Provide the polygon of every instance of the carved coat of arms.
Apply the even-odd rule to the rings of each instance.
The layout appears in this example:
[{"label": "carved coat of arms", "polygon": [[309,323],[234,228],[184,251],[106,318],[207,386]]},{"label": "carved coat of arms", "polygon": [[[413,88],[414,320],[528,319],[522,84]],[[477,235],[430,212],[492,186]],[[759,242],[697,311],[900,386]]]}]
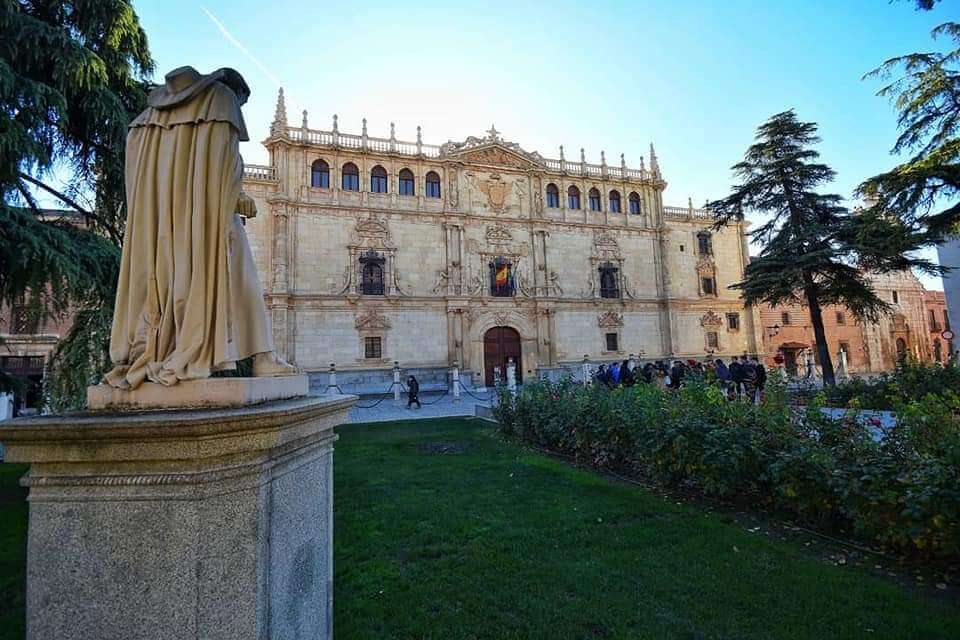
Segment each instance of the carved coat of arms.
[{"label": "carved coat of arms", "polygon": [[506,202],[507,196],[510,191],[510,186],[506,181],[502,180],[498,174],[493,174],[489,180],[483,181],[480,185],[480,189],[483,194],[487,196],[489,207],[497,213],[503,213],[506,207]]}]

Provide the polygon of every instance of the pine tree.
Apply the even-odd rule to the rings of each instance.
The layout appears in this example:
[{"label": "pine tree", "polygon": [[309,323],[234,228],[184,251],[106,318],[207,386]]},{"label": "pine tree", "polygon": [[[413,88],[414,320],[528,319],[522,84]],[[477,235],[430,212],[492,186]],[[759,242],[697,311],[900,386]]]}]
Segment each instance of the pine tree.
[{"label": "pine tree", "polygon": [[[898,121],[900,134],[893,148],[892,153],[913,153],[908,159],[889,171],[870,178],[858,187],[861,194],[875,196],[876,202],[872,216],[900,226],[922,244],[935,245],[960,232],[960,23],[945,23],[933,30],[933,38],[943,36],[952,41],[952,49],[946,52],[915,53],[890,59],[864,77],[894,78],[879,90],[878,95],[891,99],[899,112]],[[886,235],[882,230],[873,237]],[[888,267],[895,270],[897,264]]]},{"label": "pine tree", "polygon": [[[148,80],[153,68],[146,37],[129,0],[0,0],[0,251],[0,304],[8,306],[26,300],[33,317],[52,317],[69,312],[76,314],[74,326],[55,351],[51,380],[54,405],[74,404],[105,364],[125,216],[123,154],[127,123],[144,107]],[[43,201],[74,212],[85,224],[79,225],[43,214]],[[10,379],[0,379],[0,387],[11,385]]]},{"label": "pine tree", "polygon": [[748,148],[743,161],[731,167],[741,183],[726,198],[708,203],[707,207],[716,217],[718,229],[733,220],[742,220],[746,211],[766,215],[766,220],[749,233],[752,242],[763,244],[763,249],[746,267],[743,281],[731,287],[741,290],[746,304],[800,304],[808,307],[825,384],[835,384],[835,376],[824,328],[822,308],[827,305],[844,305],[859,319],[872,320],[889,307],[874,292],[857,263],[858,249],[850,240],[850,228],[853,217],[841,204],[839,195],[823,195],[816,192],[817,187],[833,180],[835,172],[826,165],[818,162],[819,153],[811,147],[819,142],[816,123],[800,122],[792,110],[773,116],[758,128],[755,143]]}]

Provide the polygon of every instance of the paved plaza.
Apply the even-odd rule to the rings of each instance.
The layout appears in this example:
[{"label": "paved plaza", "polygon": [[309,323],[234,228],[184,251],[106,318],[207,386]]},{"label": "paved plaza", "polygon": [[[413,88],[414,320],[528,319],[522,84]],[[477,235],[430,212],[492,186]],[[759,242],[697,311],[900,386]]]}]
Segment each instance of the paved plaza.
[{"label": "paved plaza", "polygon": [[476,406],[489,407],[491,392],[475,393],[475,398],[463,392],[459,402],[455,402],[451,393],[431,392],[420,394],[422,409],[406,408],[407,401],[406,394],[401,394],[401,402],[398,407],[392,397],[387,397],[378,402],[383,396],[362,397],[349,412],[350,423],[380,422],[400,420],[433,418],[453,416],[475,416]]}]

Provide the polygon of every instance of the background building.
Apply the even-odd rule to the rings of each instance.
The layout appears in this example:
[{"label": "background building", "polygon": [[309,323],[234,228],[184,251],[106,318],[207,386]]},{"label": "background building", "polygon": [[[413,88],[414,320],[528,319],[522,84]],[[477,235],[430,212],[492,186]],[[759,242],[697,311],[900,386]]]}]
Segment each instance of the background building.
[{"label": "background building", "polygon": [[[828,344],[835,368],[839,367],[841,350],[845,353],[847,373],[877,373],[892,370],[901,356],[908,356],[920,361],[946,361],[952,347],[942,334],[950,325],[943,292],[925,290],[919,280],[910,272],[871,276],[872,286],[880,298],[892,305],[892,313],[881,316],[876,323],[860,323],[846,308],[837,306],[823,307],[823,317]],[[772,307],[764,305],[760,310],[767,362],[771,364],[778,353],[783,354],[785,368],[792,373],[803,373],[808,354],[819,365],[808,308],[800,306],[782,306]]]},{"label": "background building", "polygon": [[727,287],[740,279],[748,258],[743,223],[712,234],[709,215],[692,207],[666,207],[661,200],[666,184],[652,145],[648,161],[630,169],[621,155],[616,163],[589,164],[582,149],[575,159],[550,159],[506,141],[493,127],[484,136],[434,145],[401,140],[371,136],[339,132],[336,119],[328,132],[309,128],[305,112],[301,126],[288,126],[281,92],[268,140],[270,166],[246,166],[244,190],[256,200],[260,214],[246,226],[268,300],[277,351],[309,371],[324,371],[335,361],[343,381],[382,389],[394,361],[437,381],[456,360],[479,385],[491,383],[510,357],[519,363],[517,376],[552,375],[578,366],[585,354],[595,361],[626,359],[632,354],[648,359],[755,353],[761,348],[758,317]]}]

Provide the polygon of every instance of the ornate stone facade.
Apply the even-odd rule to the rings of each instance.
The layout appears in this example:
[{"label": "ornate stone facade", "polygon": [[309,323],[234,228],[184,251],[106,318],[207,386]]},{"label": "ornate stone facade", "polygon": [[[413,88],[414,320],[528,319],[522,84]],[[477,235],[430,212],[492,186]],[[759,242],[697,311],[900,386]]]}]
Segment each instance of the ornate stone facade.
[{"label": "ornate stone facade", "polygon": [[[579,161],[548,158],[507,141],[493,127],[485,136],[437,145],[405,141],[372,136],[341,133],[335,120],[331,131],[288,126],[281,104],[266,142],[271,164],[245,167],[245,190],[267,214],[249,221],[247,231],[267,292],[278,353],[311,372],[325,370],[333,361],[342,372],[382,369],[397,361],[406,368],[446,368],[456,360],[481,383],[489,377],[491,351],[484,338],[493,327],[508,327],[518,335],[521,373],[525,377],[579,363],[586,354],[592,359],[702,357],[706,353],[704,315],[738,316],[737,329],[715,328],[718,354],[758,353],[762,342],[759,317],[726,287],[740,279],[748,259],[743,224],[712,233],[704,246],[697,234],[709,233],[710,217],[693,207],[665,207],[661,199],[667,185],[653,149],[639,168],[615,165],[587,163],[583,151]],[[359,342],[380,337],[378,359],[366,358]],[[611,324],[618,334],[617,351],[608,351]]]}]

